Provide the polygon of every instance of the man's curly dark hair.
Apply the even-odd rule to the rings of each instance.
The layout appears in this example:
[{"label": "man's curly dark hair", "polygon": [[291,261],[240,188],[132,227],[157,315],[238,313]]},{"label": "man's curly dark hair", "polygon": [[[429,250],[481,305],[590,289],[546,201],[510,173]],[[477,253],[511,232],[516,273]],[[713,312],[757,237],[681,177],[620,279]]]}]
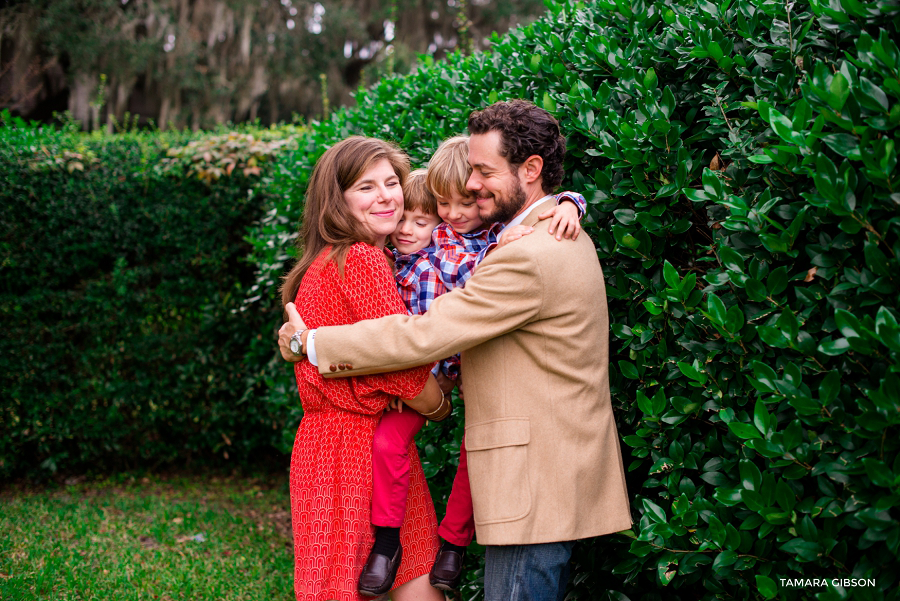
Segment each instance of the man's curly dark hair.
[{"label": "man's curly dark hair", "polygon": [[542,180],[542,188],[545,193],[550,194],[561,184],[564,174],[563,162],[566,145],[565,137],[560,133],[559,124],[550,113],[525,100],[515,99],[510,101],[498,102],[478,111],[473,111],[469,117],[468,126],[470,134],[485,134],[492,130],[500,132],[501,142],[499,153],[510,163],[513,170],[517,169],[529,156],[538,155],[543,159]]}]

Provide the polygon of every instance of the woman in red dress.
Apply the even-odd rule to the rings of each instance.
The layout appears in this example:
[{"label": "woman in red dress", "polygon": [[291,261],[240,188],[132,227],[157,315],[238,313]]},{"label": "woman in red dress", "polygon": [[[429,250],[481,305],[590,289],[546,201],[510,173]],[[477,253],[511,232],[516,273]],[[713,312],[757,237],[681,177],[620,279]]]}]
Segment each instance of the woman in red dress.
[{"label": "woman in red dress", "polygon": [[[290,488],[295,557],[295,590],[297,601],[357,601],[362,599],[356,584],[374,542],[370,516],[372,488],[372,439],[378,419],[390,402],[398,397],[425,413],[442,405],[443,397],[427,366],[387,374],[325,380],[308,360],[295,363],[295,373],[304,412],[294,443],[290,473]],[[349,324],[361,320],[405,312],[383,247],[403,213],[402,184],[409,169],[407,156],[393,146],[378,139],[351,137],[330,148],[319,160],[309,181],[302,232],[303,257],[287,276],[282,290],[283,304],[294,301],[307,327]],[[400,533],[402,556],[391,594],[391,600],[443,601],[443,594],[429,585],[427,577],[439,545],[435,512],[414,443],[410,445],[411,471],[407,512]]]}]

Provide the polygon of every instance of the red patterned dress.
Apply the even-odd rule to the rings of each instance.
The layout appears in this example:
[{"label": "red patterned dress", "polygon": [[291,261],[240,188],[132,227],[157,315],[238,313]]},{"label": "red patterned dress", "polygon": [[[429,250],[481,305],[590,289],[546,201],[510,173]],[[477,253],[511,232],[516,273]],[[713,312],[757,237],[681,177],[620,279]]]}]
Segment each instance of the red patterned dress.
[{"label": "red patterned dress", "polygon": [[[295,558],[295,590],[297,601],[357,601],[365,599],[357,593],[357,581],[375,539],[370,519],[372,488],[372,439],[378,419],[392,397],[413,398],[422,391],[429,375],[430,366],[385,374],[325,380],[308,360],[294,365],[298,388],[304,411],[293,448],[290,472],[290,486]],[[359,242],[349,249],[342,279],[334,261],[324,261],[327,250],[316,259],[302,279],[295,304],[307,327],[347,324],[406,311],[383,250]],[[394,587],[429,572],[439,545],[435,512],[414,443],[408,448],[411,462],[410,485],[406,515],[400,533],[403,556]]]}]

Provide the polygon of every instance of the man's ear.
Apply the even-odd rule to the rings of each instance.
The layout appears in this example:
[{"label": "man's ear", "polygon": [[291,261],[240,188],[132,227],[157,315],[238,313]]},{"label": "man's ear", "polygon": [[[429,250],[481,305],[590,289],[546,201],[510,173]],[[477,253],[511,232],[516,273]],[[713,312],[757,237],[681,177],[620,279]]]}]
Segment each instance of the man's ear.
[{"label": "man's ear", "polygon": [[531,155],[519,166],[519,171],[525,182],[530,184],[535,182],[542,176],[543,160],[539,155]]}]

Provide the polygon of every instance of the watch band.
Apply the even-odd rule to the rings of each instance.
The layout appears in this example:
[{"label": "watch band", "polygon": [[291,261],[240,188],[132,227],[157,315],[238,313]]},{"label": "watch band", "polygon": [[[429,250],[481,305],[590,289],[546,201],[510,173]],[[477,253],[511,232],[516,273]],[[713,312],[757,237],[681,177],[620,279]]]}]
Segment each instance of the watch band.
[{"label": "watch band", "polygon": [[289,345],[291,350],[295,355],[302,356],[304,355],[303,351],[302,334],[307,330],[305,329],[296,332],[291,336]]}]

